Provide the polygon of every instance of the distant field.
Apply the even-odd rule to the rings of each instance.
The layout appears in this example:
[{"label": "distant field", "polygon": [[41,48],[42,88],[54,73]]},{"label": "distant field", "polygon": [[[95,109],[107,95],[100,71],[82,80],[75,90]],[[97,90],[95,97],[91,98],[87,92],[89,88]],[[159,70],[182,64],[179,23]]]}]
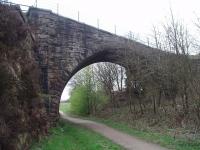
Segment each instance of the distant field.
[{"label": "distant field", "polygon": [[63,103],[60,103],[60,111],[64,112],[65,113],[69,113],[70,111],[69,107],[70,109],[70,103],[65,103],[67,102]]},{"label": "distant field", "polygon": [[31,150],[123,150],[123,148],[113,143],[109,140],[100,135],[89,130],[69,123],[59,122],[57,126],[57,127],[51,129],[50,134],[50,136],[49,136],[44,139],[39,142],[41,143],[36,143],[32,146]]}]

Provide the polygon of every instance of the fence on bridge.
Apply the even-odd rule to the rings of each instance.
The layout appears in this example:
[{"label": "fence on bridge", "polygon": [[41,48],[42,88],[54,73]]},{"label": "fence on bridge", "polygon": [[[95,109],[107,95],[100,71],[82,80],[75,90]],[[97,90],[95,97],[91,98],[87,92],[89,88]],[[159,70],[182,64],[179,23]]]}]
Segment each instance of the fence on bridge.
[{"label": "fence on bridge", "polygon": [[27,12],[30,7],[34,7],[32,6],[21,4],[14,3],[7,0],[0,0],[0,4],[5,4],[11,6],[19,6],[20,7],[22,12]]}]

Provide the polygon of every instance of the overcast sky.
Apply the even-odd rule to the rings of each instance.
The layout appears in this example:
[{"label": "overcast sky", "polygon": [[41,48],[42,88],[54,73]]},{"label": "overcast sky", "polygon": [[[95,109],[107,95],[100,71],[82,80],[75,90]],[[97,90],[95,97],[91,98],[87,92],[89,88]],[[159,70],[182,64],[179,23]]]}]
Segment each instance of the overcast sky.
[{"label": "overcast sky", "polygon": [[[194,25],[195,20],[198,15],[200,18],[200,0],[37,0],[37,6],[41,8],[50,9],[54,12],[57,12],[57,3],[59,8],[59,14],[76,20],[78,19],[78,11],[80,15],[80,21],[93,26],[97,27],[97,21],[99,18],[99,24],[100,28],[114,33],[116,24],[116,31],[118,35],[125,36],[130,30],[134,33],[139,34],[141,39],[145,40],[144,36],[145,37],[150,36],[152,29],[152,25],[160,25],[166,21],[166,17],[170,14],[169,13],[170,8],[172,8],[174,15],[182,20],[194,35],[197,31]],[[35,0],[8,0],[13,2],[18,3],[29,5],[35,5]]]},{"label": "overcast sky", "polygon": [[[131,31],[139,34],[143,37],[147,36],[151,33],[152,25],[156,25],[160,24],[165,21],[165,19],[169,12],[170,7],[172,8],[175,15],[176,16],[184,20],[185,24],[190,28],[194,27],[194,23],[196,16],[200,16],[200,0],[37,0],[38,6],[39,7],[54,10],[52,11],[57,12],[57,4],[59,4],[59,14],[76,20],[78,19],[78,10],[80,14],[80,21],[97,27],[97,20],[99,19],[100,28],[112,32],[116,31],[114,27],[116,24],[117,34],[124,35]],[[30,5],[35,5],[35,0],[10,0],[10,1],[23,4]]]}]

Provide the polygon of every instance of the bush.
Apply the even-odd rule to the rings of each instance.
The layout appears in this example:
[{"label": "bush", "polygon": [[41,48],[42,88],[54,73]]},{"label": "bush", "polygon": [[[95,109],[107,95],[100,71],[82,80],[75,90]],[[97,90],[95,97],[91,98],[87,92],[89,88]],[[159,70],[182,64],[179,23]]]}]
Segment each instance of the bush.
[{"label": "bush", "polygon": [[80,115],[84,115],[88,114],[88,103],[89,101],[87,92],[87,88],[84,86],[79,86],[75,88],[72,92],[70,99],[71,103],[70,107],[70,111],[75,114]]},{"label": "bush", "polygon": [[70,112],[77,115],[83,115],[81,116],[88,115],[94,113],[96,113],[96,111],[103,108],[107,102],[108,100],[107,95],[106,97],[103,91],[100,91],[88,90],[87,86],[81,85],[77,86],[76,86],[74,90],[72,92],[70,99],[71,104],[70,105]]}]

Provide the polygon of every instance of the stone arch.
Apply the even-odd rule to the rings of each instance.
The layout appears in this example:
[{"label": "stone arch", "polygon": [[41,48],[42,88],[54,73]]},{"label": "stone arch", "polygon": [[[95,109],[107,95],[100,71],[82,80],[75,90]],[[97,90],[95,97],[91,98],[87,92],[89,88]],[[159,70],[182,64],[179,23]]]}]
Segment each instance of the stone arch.
[{"label": "stone arch", "polygon": [[85,68],[95,64],[104,63],[109,63],[114,64],[120,66],[122,66],[124,69],[125,67],[121,65],[122,64],[115,61],[111,61],[107,59],[96,59],[96,56],[91,56],[91,57],[84,60],[83,60],[82,64],[81,62],[78,66],[76,66],[68,78],[66,78],[65,83],[63,88],[62,93],[60,96],[61,98],[63,93],[64,91],[64,90],[67,86],[68,84],[75,75],[76,77],[77,72],[78,74],[82,69],[86,69]]},{"label": "stone arch", "polygon": [[[73,70],[71,72],[67,81],[67,83],[69,79],[75,74],[79,71],[87,66],[91,65],[91,64],[103,62],[108,62],[118,64],[123,66],[124,68],[125,66],[125,65],[121,63],[119,62],[121,61],[117,61],[119,60],[114,58],[118,58],[113,56],[113,55],[114,54],[106,50],[102,50],[104,51],[101,51],[90,56],[84,59],[76,65],[75,65]],[[112,56],[112,58],[110,57],[108,56]]]}]

